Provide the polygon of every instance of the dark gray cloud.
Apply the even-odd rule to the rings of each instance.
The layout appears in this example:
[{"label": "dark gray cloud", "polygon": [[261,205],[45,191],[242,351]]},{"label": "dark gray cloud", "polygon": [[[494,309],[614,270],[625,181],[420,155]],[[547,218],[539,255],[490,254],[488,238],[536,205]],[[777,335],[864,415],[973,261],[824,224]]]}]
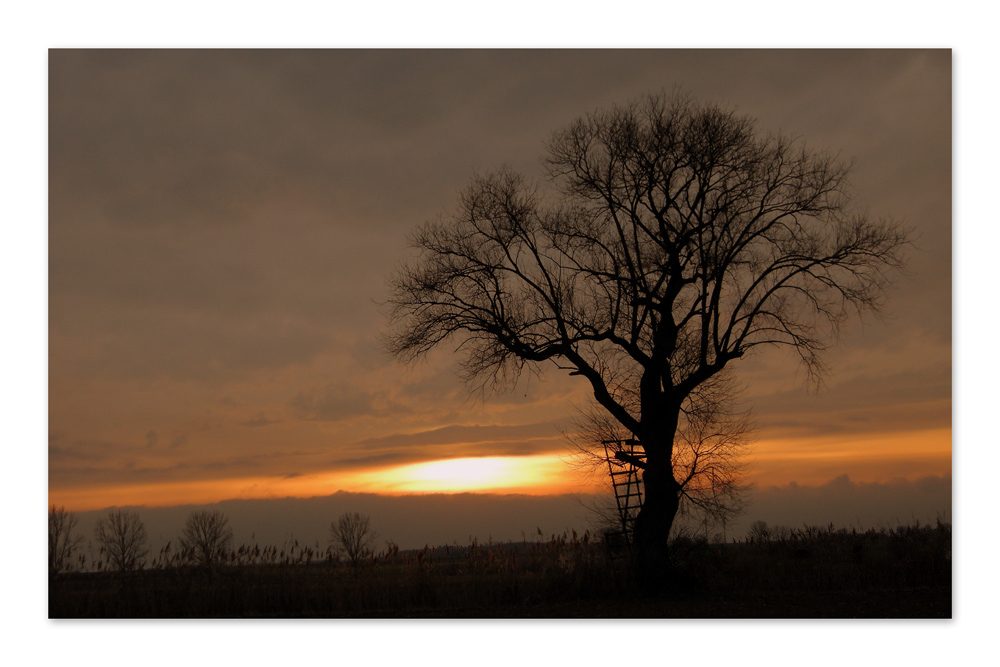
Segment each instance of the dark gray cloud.
[{"label": "dark gray cloud", "polygon": [[902,479],[878,483],[854,482],[846,475],[842,475],[821,486],[803,486],[793,483],[784,486],[760,488],[753,493],[743,523],[761,519],[769,524],[797,528],[807,525],[825,526],[832,522],[837,527],[874,528],[890,528],[898,525],[927,524],[939,519],[950,523],[952,519],[952,476],[931,476],[912,481]]}]

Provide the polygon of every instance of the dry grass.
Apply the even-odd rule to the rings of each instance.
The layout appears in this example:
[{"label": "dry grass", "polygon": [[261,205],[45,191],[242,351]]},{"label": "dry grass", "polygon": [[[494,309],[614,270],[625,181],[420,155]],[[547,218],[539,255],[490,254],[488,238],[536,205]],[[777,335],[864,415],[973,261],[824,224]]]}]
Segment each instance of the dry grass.
[{"label": "dry grass", "polygon": [[627,617],[814,617],[831,616],[948,617],[951,613],[951,529],[946,524],[863,532],[813,528],[772,530],[768,538],[716,544],[686,538],[673,543],[672,588],[666,596],[645,596],[624,573],[611,568],[603,542],[588,535],[554,535],[545,541],[441,547],[404,552],[392,547],[355,565],[339,561],[331,551],[293,543],[275,547],[245,544],[229,553],[224,563],[213,567],[194,566],[190,555],[163,549],[144,570],[129,573],[77,572],[49,578],[50,617],[151,617],[156,618],[249,617]]}]

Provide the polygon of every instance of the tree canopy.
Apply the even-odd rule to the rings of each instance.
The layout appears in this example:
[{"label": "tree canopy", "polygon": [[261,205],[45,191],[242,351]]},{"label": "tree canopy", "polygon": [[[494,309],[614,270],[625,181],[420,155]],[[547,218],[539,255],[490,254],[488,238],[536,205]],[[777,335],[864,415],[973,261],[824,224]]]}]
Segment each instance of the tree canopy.
[{"label": "tree canopy", "polygon": [[671,464],[681,417],[709,404],[713,382],[731,362],[768,345],[793,348],[814,380],[824,373],[822,354],[836,339],[842,324],[854,313],[880,311],[894,272],[901,267],[908,233],[898,221],[872,217],[852,206],[848,180],[850,164],[785,136],[761,132],[753,119],[716,104],[701,104],[677,93],[656,95],[584,116],[554,134],[546,147],[547,178],[535,183],[506,168],[472,178],[451,218],[422,225],[413,237],[420,258],[391,277],[389,350],[404,362],[424,354],[449,339],[457,342],[466,379],[501,389],[525,371],[551,364],[588,380],[597,403],[643,446],[647,458],[646,483],[662,475],[671,494],[677,492],[679,471]]}]

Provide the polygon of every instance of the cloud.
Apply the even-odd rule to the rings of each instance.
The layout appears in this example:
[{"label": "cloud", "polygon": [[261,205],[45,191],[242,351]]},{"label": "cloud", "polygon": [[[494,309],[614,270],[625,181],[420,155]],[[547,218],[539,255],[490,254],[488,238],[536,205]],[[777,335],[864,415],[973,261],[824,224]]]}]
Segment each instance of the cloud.
[{"label": "cloud", "polygon": [[207,446],[185,447],[187,436],[179,435],[173,438],[170,446],[166,449],[104,441],[77,440],[67,443],[55,443],[49,445],[49,487],[125,486],[163,482],[206,481],[253,475],[269,476],[277,468],[314,464],[325,451],[276,446],[269,450],[249,453],[244,448],[233,451],[227,448]]},{"label": "cloud", "polygon": [[339,447],[337,453],[327,459],[327,464],[339,470],[397,466],[429,460],[472,457],[501,456],[528,456],[553,452],[565,452],[566,444],[557,423],[546,422],[517,425],[455,425],[411,433],[398,433],[365,439]]},{"label": "cloud", "polygon": [[406,408],[392,401],[387,390],[365,391],[353,386],[331,383],[323,387],[297,393],[290,401],[290,405],[300,418],[312,420],[337,422],[360,416],[380,416],[390,413],[406,413]]},{"label": "cloud", "polygon": [[358,445],[367,448],[403,447],[478,442],[496,442],[519,441],[541,437],[554,437],[560,435],[559,424],[552,422],[515,425],[452,425],[436,429],[407,434],[398,433],[376,438],[371,438],[360,441]]},{"label": "cloud", "polygon": [[[739,369],[750,389],[745,399],[767,436],[809,438],[837,434],[886,433],[890,432],[950,428],[952,416],[950,356],[936,362],[909,365],[904,355],[894,354],[895,363],[885,364],[883,350],[879,346],[862,354],[851,351],[831,360],[832,374],[825,384],[815,391],[794,382],[794,371],[788,366],[766,356]],[[932,345],[906,345],[909,354],[916,356],[935,349]]]},{"label": "cloud", "polygon": [[251,428],[258,428],[278,423],[281,423],[280,420],[274,420],[266,418],[263,412],[258,412],[256,416],[249,420],[241,422],[241,425]]},{"label": "cloud", "polygon": [[952,515],[952,476],[930,476],[912,481],[902,479],[886,482],[854,482],[846,475],[841,475],[820,486],[803,486],[793,483],[754,490],[743,524],[758,519],[773,525],[802,528],[803,524],[824,526],[831,523],[839,527],[873,528],[892,527],[900,524],[931,523],[939,517],[950,522]]},{"label": "cloud", "polygon": [[76,440],[70,443],[62,444],[65,439],[61,434],[54,443],[51,438],[48,450],[48,457],[50,470],[77,465],[87,462],[101,462],[116,457],[129,448],[118,443],[102,440]]},{"label": "cloud", "polygon": [[359,456],[350,456],[355,452],[371,451],[366,447],[344,448],[334,457],[327,459],[327,465],[337,470],[379,468],[444,459],[511,456],[516,457],[529,456],[554,452],[563,453],[565,449],[564,442],[558,438],[540,438],[497,442],[489,440],[417,445],[385,445],[376,453]]}]

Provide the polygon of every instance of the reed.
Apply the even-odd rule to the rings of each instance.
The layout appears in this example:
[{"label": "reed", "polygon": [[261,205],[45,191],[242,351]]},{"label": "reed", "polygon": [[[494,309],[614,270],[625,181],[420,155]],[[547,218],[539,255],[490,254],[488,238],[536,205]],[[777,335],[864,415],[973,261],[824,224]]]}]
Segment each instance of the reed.
[{"label": "reed", "polygon": [[243,544],[227,552],[217,565],[201,566],[194,555],[167,544],[143,570],[114,573],[97,565],[97,571],[54,574],[49,581],[49,617],[142,617],[146,618],[221,617],[497,617],[693,616],[697,617],[770,616],[951,616],[951,526],[940,523],[933,525],[862,531],[826,527],[774,528],[729,543],[713,544],[703,539],[675,539],[671,553],[672,588],[664,597],[651,597],[611,563],[605,543],[587,533],[552,535],[546,541],[457,545],[402,551],[393,544],[355,564],[341,561],[333,551],[292,541],[279,546]]}]

